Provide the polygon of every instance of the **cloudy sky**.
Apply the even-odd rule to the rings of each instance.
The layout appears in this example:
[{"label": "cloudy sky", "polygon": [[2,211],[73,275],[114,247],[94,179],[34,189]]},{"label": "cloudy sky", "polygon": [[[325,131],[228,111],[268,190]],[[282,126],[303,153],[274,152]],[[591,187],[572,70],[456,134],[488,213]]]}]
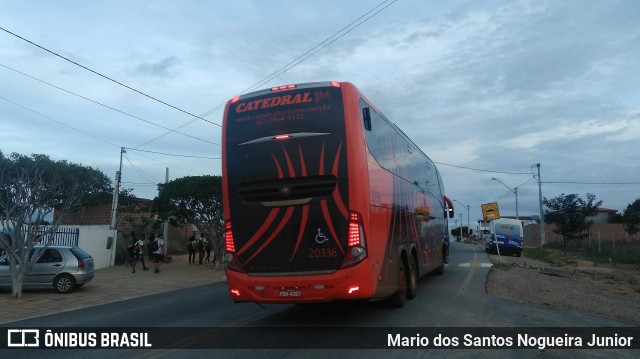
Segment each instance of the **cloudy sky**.
[{"label": "cloudy sky", "polygon": [[[481,203],[498,202],[502,215],[515,215],[514,187],[518,187],[519,215],[538,215],[537,163],[541,163],[542,195],[550,199],[564,193],[595,194],[604,207],[622,210],[640,195],[640,1],[606,1],[419,1],[415,0],[333,1],[268,0],[260,1],[18,1],[0,0],[0,149],[3,153],[40,154],[96,168],[113,178],[120,162],[120,147],[128,148],[122,162],[123,185],[140,197],[153,198],[168,169],[170,180],[190,175],[221,174],[220,155],[222,107],[227,100],[248,90],[292,83],[332,80],[353,82],[390,119],[398,125],[439,166],[448,196],[460,207],[469,205],[471,222],[481,218]],[[458,211],[466,225],[466,208]]]}]

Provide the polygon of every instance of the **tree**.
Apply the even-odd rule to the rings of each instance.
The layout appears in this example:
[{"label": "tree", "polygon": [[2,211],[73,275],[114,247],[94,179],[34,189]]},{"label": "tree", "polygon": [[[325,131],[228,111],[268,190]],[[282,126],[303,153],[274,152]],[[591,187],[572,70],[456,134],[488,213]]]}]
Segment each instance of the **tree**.
[{"label": "tree", "polygon": [[[6,255],[12,279],[12,296],[20,298],[22,294],[22,282],[44,250],[39,251],[37,255],[33,255],[35,245],[42,244],[46,248],[50,243],[41,238],[53,238],[64,215],[76,210],[82,205],[109,197],[111,189],[109,178],[98,170],[64,161],[52,161],[47,155],[36,155],[26,156],[15,153],[6,158],[0,151],[0,214],[2,218],[2,231],[0,231],[0,248]],[[48,217],[52,217],[51,225],[46,225]]]},{"label": "tree", "polygon": [[623,215],[617,212],[610,213],[608,216],[608,220],[607,223],[614,224],[620,224],[624,223]]},{"label": "tree", "polygon": [[564,240],[565,254],[567,246],[568,240],[583,239],[593,223],[591,218],[597,214],[597,209],[602,203],[602,201],[595,202],[595,195],[587,193],[587,200],[581,198],[576,194],[565,195],[563,192],[561,195],[552,199],[544,198],[543,203],[546,208],[544,219],[546,223],[556,224],[555,233],[562,235]]},{"label": "tree", "polygon": [[188,176],[158,185],[159,194],[153,201],[152,212],[158,216],[160,220],[167,221],[176,226],[185,223],[191,223],[208,239],[212,241],[214,252],[219,261],[223,245],[222,237],[223,231],[222,180],[221,176]]},{"label": "tree", "polygon": [[460,241],[461,236],[467,237],[468,238],[473,232],[473,230],[471,230],[466,226],[462,226],[464,227],[458,227],[451,230],[451,234],[455,237],[456,237],[457,241]]},{"label": "tree", "polygon": [[640,199],[636,199],[633,203],[628,205],[624,212],[622,216],[625,230],[625,232],[632,236],[640,231]]}]

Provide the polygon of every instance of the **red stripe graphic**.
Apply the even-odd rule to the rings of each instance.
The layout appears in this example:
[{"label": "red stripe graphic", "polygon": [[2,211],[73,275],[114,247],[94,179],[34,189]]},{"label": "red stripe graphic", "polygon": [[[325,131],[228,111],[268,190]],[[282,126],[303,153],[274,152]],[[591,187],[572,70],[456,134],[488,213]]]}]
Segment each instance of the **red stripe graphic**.
[{"label": "red stripe graphic", "polygon": [[322,200],[321,205],[323,216],[328,226],[333,238],[343,255],[345,252],[341,245],[339,241],[330,217],[328,209],[326,200]]},{"label": "red stripe graphic", "polygon": [[251,238],[237,253],[237,256],[241,254],[245,251],[258,240],[272,223],[279,212],[279,208],[273,208],[270,212],[268,216],[262,225],[258,230]]},{"label": "red stripe graphic", "polygon": [[278,177],[279,179],[283,178],[283,174],[282,169],[274,154],[272,152],[271,155],[274,161],[277,168],[278,173]]},{"label": "red stripe graphic", "polygon": [[280,233],[289,220],[293,213],[295,207],[289,207],[286,212],[283,218],[277,227],[262,245],[256,250],[252,256],[243,263],[243,266],[247,264],[267,246]]},{"label": "red stripe graphic", "polygon": [[302,239],[303,233],[306,227],[308,217],[309,209],[309,205],[304,205],[302,208],[302,217],[298,234],[298,236],[296,244],[292,254],[290,258],[290,261],[292,261],[297,251]]},{"label": "red stripe graphic", "polygon": [[292,162],[285,147],[283,146],[282,148],[285,156],[288,168],[289,173],[289,177],[293,178],[296,177]]},{"label": "red stripe graphic", "polygon": [[307,176],[307,173],[306,166],[304,158],[300,145],[298,145],[300,161],[301,165],[301,174],[303,177]]},{"label": "red stripe graphic", "polygon": [[319,175],[324,175],[324,142],[323,142],[320,155],[319,173]]},{"label": "red stripe graphic", "polygon": [[[348,212],[343,202],[339,192],[339,186],[336,187],[333,193],[333,198],[336,205],[343,216],[346,220],[348,217]],[[332,169],[332,174],[338,179],[338,168],[340,156],[339,157],[342,145],[342,142],[341,142],[336,153]]]}]

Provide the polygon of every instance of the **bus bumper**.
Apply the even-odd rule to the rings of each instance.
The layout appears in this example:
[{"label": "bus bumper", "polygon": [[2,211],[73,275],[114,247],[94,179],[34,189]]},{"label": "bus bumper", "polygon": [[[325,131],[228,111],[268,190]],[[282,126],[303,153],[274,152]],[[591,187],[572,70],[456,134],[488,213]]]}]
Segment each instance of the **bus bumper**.
[{"label": "bus bumper", "polygon": [[374,292],[368,259],[358,265],[327,274],[292,276],[256,276],[227,270],[226,273],[229,293],[231,298],[234,302],[283,303],[327,302],[339,300],[371,299]]}]

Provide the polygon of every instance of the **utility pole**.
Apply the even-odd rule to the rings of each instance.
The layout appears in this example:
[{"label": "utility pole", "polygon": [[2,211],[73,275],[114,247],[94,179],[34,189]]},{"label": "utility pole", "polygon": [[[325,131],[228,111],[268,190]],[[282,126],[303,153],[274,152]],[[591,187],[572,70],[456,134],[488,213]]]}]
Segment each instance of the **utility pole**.
[{"label": "utility pole", "polygon": [[515,198],[516,202],[516,219],[519,220],[518,205],[518,187],[514,187]]},{"label": "utility pole", "polygon": [[[165,257],[168,253],[168,245],[169,241],[168,234],[168,227],[169,223],[168,220],[166,220],[163,227],[163,233],[165,245],[164,251]],[[166,167],[165,182],[165,184],[169,182],[169,169],[170,168]]]},{"label": "utility pole", "polygon": [[540,234],[541,246],[545,244],[545,227],[543,209],[543,204],[541,187],[540,166],[540,162],[536,164],[538,172],[539,196],[539,205],[540,227]]},{"label": "utility pole", "polygon": [[111,252],[110,265],[114,265],[115,254],[117,246],[117,231],[116,227],[117,223],[117,214],[119,198],[119,193],[121,181],[122,165],[122,159],[125,152],[125,148],[121,146],[120,159],[119,170],[116,172],[114,184],[114,190],[112,200],[112,204],[110,225],[110,229],[113,230],[113,243],[111,247]]},{"label": "utility pole", "polygon": [[117,223],[117,213],[119,197],[119,192],[121,181],[122,168],[122,164],[123,154],[126,153],[125,147],[121,147],[120,158],[119,170],[116,172],[112,202],[111,218],[110,225],[110,229],[115,230]]},{"label": "utility pole", "polygon": [[[467,221],[468,225],[468,229],[467,233],[469,237],[470,223],[470,205],[466,205],[455,199],[454,200],[454,201],[459,203],[460,204],[464,207],[466,207],[468,220]],[[462,214],[460,214],[461,220],[461,228],[462,226]]]}]

